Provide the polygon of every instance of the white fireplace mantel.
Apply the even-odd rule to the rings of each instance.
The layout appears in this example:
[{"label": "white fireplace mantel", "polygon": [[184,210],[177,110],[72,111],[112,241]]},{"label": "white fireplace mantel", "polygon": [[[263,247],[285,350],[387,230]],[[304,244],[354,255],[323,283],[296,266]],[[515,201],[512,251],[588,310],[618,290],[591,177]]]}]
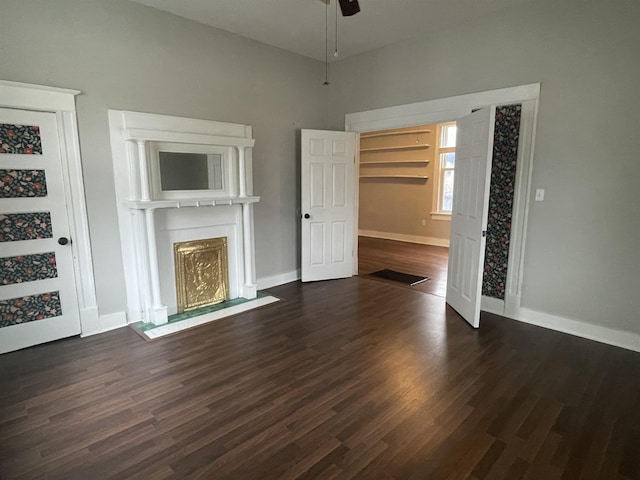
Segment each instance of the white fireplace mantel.
[{"label": "white fireplace mantel", "polygon": [[221,206],[237,204],[256,203],[260,201],[260,197],[254,196],[247,196],[245,197],[222,197],[213,199],[208,197],[197,197],[181,199],[161,200],[150,200],[146,201],[138,200],[132,200],[127,202],[127,206],[131,209],[143,210],[152,209],[175,208],[196,207],[217,206]]},{"label": "white fireplace mantel", "polygon": [[[129,323],[144,321],[159,325],[167,322],[169,313],[175,313],[175,290],[173,265],[168,258],[172,256],[171,239],[196,240],[210,232],[226,232],[230,237],[230,284],[231,297],[257,298],[253,225],[253,205],[261,199],[252,195],[252,150],[251,126],[132,112],[110,110],[109,114],[119,221],[127,297]],[[171,198],[163,198],[158,191],[159,180],[158,145],[170,145],[177,151],[210,147],[227,149],[225,176],[227,184],[223,191],[203,190],[171,192]]]}]

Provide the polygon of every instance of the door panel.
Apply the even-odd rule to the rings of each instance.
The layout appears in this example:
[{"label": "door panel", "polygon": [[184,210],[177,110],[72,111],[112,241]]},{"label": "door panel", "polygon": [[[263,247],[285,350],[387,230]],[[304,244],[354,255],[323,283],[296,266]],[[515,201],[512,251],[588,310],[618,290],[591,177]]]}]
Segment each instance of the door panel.
[{"label": "door panel", "polygon": [[450,248],[446,302],[452,307],[476,329],[479,325],[480,305],[485,246],[486,240],[484,236],[487,226],[487,220],[495,115],[495,106],[477,111],[457,122],[457,138],[455,177],[451,226]]},{"label": "door panel", "polygon": [[311,191],[311,208],[320,208],[324,207],[324,164],[313,163],[310,168],[310,182],[309,180]]},{"label": "door panel", "polygon": [[324,223],[310,222],[310,237],[311,265],[315,267],[325,266],[324,243],[325,234],[324,233],[325,227]]},{"label": "door panel", "polygon": [[302,130],[301,200],[302,218],[302,281],[310,281],[349,277],[353,272],[354,194],[355,133],[312,130]]},{"label": "door panel", "polygon": [[333,201],[332,203],[333,207],[346,207],[347,191],[346,179],[347,175],[345,164],[333,164],[333,187],[332,191],[333,195]]},{"label": "door panel", "polygon": [[345,262],[346,257],[345,246],[345,228],[345,222],[340,221],[336,222],[332,222],[332,260],[334,264],[336,264]]},{"label": "door panel", "polygon": [[53,113],[33,112],[0,108],[0,250],[0,264],[2,268],[0,276],[0,353],[6,352],[80,333],[80,326],[70,244],[60,245],[57,238],[70,238],[56,117]]}]

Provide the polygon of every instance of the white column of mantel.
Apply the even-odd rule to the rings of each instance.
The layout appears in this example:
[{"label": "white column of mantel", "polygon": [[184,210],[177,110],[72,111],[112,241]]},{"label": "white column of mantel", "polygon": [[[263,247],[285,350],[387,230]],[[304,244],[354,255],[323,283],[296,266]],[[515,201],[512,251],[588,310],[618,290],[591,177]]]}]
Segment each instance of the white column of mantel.
[{"label": "white column of mantel", "polygon": [[245,150],[245,146],[237,146],[238,152],[239,181],[239,197],[247,197],[246,180],[246,173]]},{"label": "white column of mantel", "polygon": [[141,196],[141,200],[146,201],[150,200],[150,196],[149,175],[147,154],[146,145],[146,141],[137,140],[138,151],[140,187]]},{"label": "white column of mantel", "polygon": [[140,309],[137,313],[139,321],[145,322],[150,321],[149,316],[149,311],[152,304],[152,293],[150,281],[149,258],[147,246],[146,223],[145,212],[142,210],[131,210],[135,225],[134,230],[134,243],[137,266],[136,272],[138,279],[138,284],[140,304]]},{"label": "white column of mantel", "polygon": [[151,286],[151,305],[148,309],[148,317],[150,321],[156,325],[164,324],[168,322],[168,316],[167,307],[162,305],[159,274],[155,222],[155,209],[146,209],[145,213],[147,240],[147,246],[149,261],[149,278]]},{"label": "white column of mantel", "polygon": [[257,298],[257,288],[254,277],[254,242],[252,224],[252,203],[242,203],[243,235],[244,279],[243,293],[243,297],[249,299]]}]

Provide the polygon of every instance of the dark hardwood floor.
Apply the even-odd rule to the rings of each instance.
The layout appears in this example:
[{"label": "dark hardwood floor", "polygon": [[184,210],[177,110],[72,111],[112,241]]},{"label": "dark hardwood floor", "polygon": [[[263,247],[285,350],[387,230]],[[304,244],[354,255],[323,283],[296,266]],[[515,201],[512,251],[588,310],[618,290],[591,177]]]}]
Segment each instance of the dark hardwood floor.
[{"label": "dark hardwood floor", "polygon": [[271,290],[282,302],[147,343],[128,327],[85,339],[73,338],[0,356],[0,476],[4,479],[256,479],[316,478],[321,479],[604,479],[639,479],[640,470],[640,354],[484,314],[480,331],[474,331],[436,296],[359,277],[344,280],[286,285]]},{"label": "dark hardwood floor", "polygon": [[[358,261],[359,274],[363,276],[382,269],[389,269],[411,274],[431,277],[428,281],[412,286],[404,287],[444,297],[446,296],[446,292],[448,253],[448,248],[366,237],[359,237],[358,254]],[[396,285],[399,283],[372,277],[367,277],[380,281],[391,282]]]}]

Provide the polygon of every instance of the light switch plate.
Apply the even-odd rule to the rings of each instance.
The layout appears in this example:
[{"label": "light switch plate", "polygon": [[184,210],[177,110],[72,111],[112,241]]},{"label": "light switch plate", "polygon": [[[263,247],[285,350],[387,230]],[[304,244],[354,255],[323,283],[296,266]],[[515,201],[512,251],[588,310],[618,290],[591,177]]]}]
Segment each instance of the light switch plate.
[{"label": "light switch plate", "polygon": [[545,190],[543,189],[536,189],[535,196],[535,201],[540,202],[544,201]]}]

